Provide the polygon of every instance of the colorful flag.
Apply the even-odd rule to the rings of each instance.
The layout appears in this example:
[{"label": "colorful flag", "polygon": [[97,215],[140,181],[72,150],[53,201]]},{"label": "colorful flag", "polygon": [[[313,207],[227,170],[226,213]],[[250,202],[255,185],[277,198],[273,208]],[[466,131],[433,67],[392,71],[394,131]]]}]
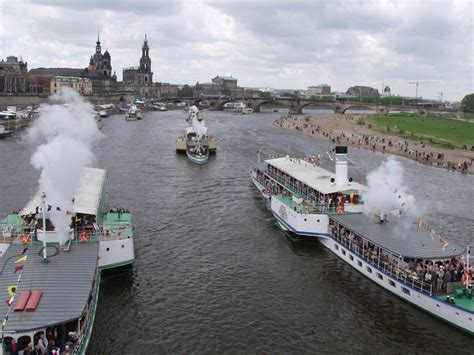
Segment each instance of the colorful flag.
[{"label": "colorful flag", "polygon": [[11,297],[11,298],[5,301],[5,303],[8,305],[6,306],[11,306],[12,302],[13,304],[14,296]]},{"label": "colorful flag", "polygon": [[16,293],[16,287],[17,289],[16,285],[11,285],[13,286],[8,286],[7,289],[8,293],[10,297],[14,296]]},{"label": "colorful flag", "polygon": [[24,265],[17,265],[16,267],[15,265],[15,269],[14,273],[16,273],[18,271],[22,270],[24,267]]},{"label": "colorful flag", "polygon": [[27,255],[24,256],[20,258],[15,261],[15,264],[26,261],[27,259]]},{"label": "colorful flag", "polygon": [[420,218],[419,217],[417,224],[417,230],[420,230],[421,229],[423,224],[423,220]]},{"label": "colorful flag", "polygon": [[20,254],[24,255],[29,249],[29,247],[25,247],[22,251],[22,253]]},{"label": "colorful flag", "polygon": [[96,223],[93,223],[93,227],[95,231],[99,231],[100,228],[99,227]]}]

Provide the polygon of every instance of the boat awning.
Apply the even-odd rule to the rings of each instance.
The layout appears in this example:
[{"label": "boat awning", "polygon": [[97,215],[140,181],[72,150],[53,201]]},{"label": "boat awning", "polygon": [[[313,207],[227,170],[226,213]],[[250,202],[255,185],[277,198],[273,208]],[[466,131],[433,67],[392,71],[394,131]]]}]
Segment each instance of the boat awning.
[{"label": "boat awning", "polygon": [[[106,177],[106,170],[85,167],[82,170],[80,178],[79,186],[74,195],[73,213],[77,213],[93,215],[97,215],[101,200],[102,192]],[[38,191],[34,196],[20,212],[20,216],[31,214],[36,212],[36,207],[41,207],[42,201],[41,196],[41,192]],[[51,201],[47,201],[48,204],[53,205],[55,204]]]},{"label": "boat awning", "polygon": [[445,246],[444,250],[438,236],[431,236],[431,231],[423,228],[418,230],[416,222],[410,219],[403,219],[400,217],[390,216],[388,222],[382,223],[376,218],[370,218],[362,214],[350,214],[346,215],[333,215],[328,218],[339,223],[344,227],[372,243],[397,255],[404,257],[418,259],[448,259],[464,254],[465,248],[450,242]]},{"label": "boat awning", "polygon": [[339,192],[348,194],[355,191],[357,193],[366,190],[365,186],[355,182],[343,185],[338,185],[331,183],[330,179],[335,176],[335,174],[318,166],[314,166],[312,163],[302,160],[293,158],[284,157],[265,160],[266,163],[276,168],[317,191],[323,194],[339,193]]},{"label": "boat awning", "polygon": [[97,215],[100,203],[102,192],[106,177],[106,173],[105,170],[86,167],[82,171],[79,186],[74,196],[74,205],[73,212],[78,213],[92,215]]},{"label": "boat awning", "polygon": [[[21,264],[15,263],[22,255],[23,245],[13,244],[9,247],[1,259],[4,264],[2,274],[0,278],[0,313],[3,317],[7,312],[8,307],[4,300],[9,300],[11,296],[8,293],[10,286],[17,286],[16,296],[11,307],[16,307],[20,295],[26,291],[42,290],[42,294],[35,309],[31,311],[11,311],[4,327],[4,332],[25,332],[30,330],[43,329],[49,326],[79,319],[86,308],[90,293],[93,286],[98,264],[99,243],[74,243],[68,252],[61,252],[48,258],[48,263],[42,263],[41,244],[30,244],[26,260],[22,260]],[[15,271],[19,264],[23,266],[20,270]],[[48,248],[48,253],[53,254],[53,250]],[[21,274],[21,283],[17,282]]]}]

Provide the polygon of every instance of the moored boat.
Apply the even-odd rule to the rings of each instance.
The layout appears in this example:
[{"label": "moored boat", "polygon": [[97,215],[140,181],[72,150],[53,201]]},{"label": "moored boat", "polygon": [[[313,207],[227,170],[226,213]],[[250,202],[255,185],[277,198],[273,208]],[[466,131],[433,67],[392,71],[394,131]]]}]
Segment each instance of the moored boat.
[{"label": "moored boat", "polygon": [[[0,260],[4,266],[0,280],[0,296],[9,302],[0,304],[0,315],[6,315],[1,330],[4,346],[8,349],[13,339],[17,342],[20,351],[30,342],[36,346],[41,336],[49,336],[50,332],[56,336],[56,346],[61,352],[66,351],[66,344],[71,354],[84,354],[91,334],[96,308],[102,270],[127,265],[134,262],[133,228],[131,215],[127,210],[119,209],[108,210],[107,205],[106,172],[100,169],[83,168],[78,187],[74,195],[72,210],[66,211],[42,194],[38,192],[21,211],[9,214],[0,224]],[[56,221],[67,221],[55,225]]]},{"label": "moored boat", "polygon": [[142,111],[134,104],[132,104],[125,114],[125,119],[128,121],[142,120]]},{"label": "moored boat", "polygon": [[0,124],[0,139],[4,138],[9,137],[11,136],[13,132],[9,130],[6,130],[4,126]]}]

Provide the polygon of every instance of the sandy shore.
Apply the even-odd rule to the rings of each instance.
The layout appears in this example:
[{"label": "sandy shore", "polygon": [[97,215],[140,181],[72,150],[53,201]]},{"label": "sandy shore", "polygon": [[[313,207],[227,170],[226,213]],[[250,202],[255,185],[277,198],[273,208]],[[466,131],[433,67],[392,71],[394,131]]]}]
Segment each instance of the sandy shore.
[{"label": "sandy shore", "polygon": [[405,140],[395,135],[382,133],[365,125],[361,125],[357,124],[358,119],[363,115],[347,115],[329,114],[327,115],[313,116],[301,115],[289,117],[285,116],[275,121],[274,125],[284,128],[298,130],[305,134],[324,139],[329,140],[336,144],[343,144],[355,146],[368,150],[377,151],[399,155],[412,159],[425,164],[462,172],[474,173],[474,151],[455,149],[447,149],[416,141]]}]

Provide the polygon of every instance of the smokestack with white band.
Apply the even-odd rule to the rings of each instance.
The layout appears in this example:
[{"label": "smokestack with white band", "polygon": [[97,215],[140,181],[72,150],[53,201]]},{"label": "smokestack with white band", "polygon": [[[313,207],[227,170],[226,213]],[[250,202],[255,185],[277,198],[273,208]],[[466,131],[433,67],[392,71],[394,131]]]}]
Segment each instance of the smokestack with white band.
[{"label": "smokestack with white band", "polygon": [[347,162],[348,146],[336,146],[336,158],[335,175],[336,173],[335,181],[336,185],[341,186],[348,184],[348,160]]}]

